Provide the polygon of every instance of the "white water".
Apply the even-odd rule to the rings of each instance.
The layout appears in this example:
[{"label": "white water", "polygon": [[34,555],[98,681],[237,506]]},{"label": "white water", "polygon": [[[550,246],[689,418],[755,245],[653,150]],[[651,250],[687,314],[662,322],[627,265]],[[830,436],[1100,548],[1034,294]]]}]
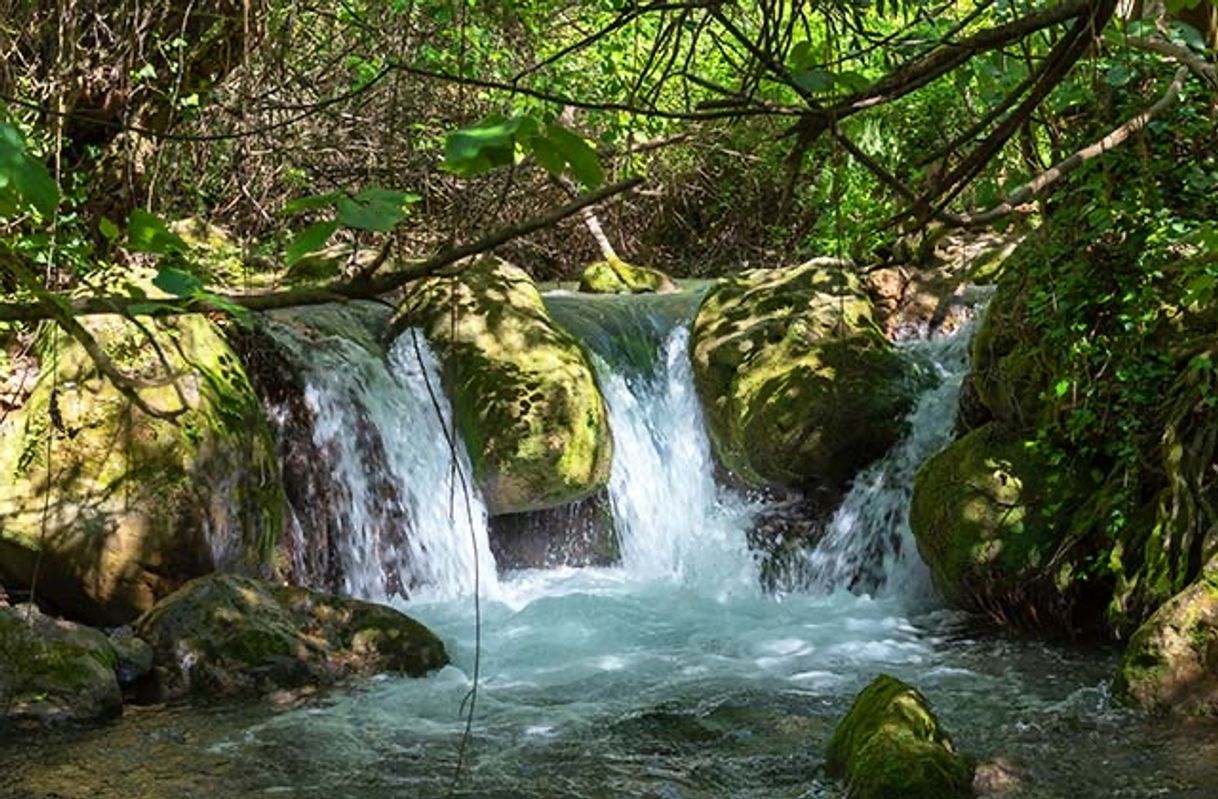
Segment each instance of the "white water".
[{"label": "white water", "polygon": [[333,483],[339,489],[339,547],[345,594],[385,602],[399,585],[409,594],[440,598],[471,595],[475,584],[475,557],[481,590],[492,590],[497,577],[487,541],[486,508],[472,484],[467,496],[460,476],[471,472],[463,447],[457,447],[457,474],[453,471],[448,438],[452,412],[440,386],[438,362],[424,339],[410,331],[398,338],[385,360],[356,343],[337,336],[317,340],[294,337],[281,332],[279,338],[306,366],[304,399],[314,415],[313,441],[328,456]]},{"label": "white water", "polygon": [[628,375],[618,372],[599,358],[595,358],[599,381],[609,412],[615,450],[609,486],[615,523],[621,541],[623,570],[635,580],[667,580],[719,595],[735,592],[755,593],[758,589],[757,571],[744,534],[751,508],[715,483],[713,457],[694,388],[688,353],[688,330],[682,325],[668,335],[652,373]]}]

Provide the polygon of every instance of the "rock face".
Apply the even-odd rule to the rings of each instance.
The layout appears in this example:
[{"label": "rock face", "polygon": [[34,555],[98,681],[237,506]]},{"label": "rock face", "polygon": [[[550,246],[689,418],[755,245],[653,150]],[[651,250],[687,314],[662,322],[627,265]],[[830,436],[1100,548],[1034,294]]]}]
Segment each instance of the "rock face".
[{"label": "rock face", "polygon": [[516,514],[507,514],[491,517],[489,521],[489,544],[499,571],[536,568],[611,566],[620,562],[620,545],[615,529],[607,490],[557,508]]},{"label": "rock face", "polygon": [[1023,627],[1036,626],[1036,609],[1049,604],[1058,606],[1059,621],[1069,620],[1078,592],[1067,589],[1069,573],[1061,575],[1053,561],[1061,534],[1052,511],[1065,509],[1088,489],[1068,471],[1054,469],[1038,455],[1034,442],[1012,435],[993,421],[959,439],[927,461],[917,472],[909,522],[916,533],[919,552],[931,571],[936,587],[951,604],[985,611],[1004,622]]},{"label": "rock face", "polygon": [[608,294],[627,293],[661,293],[677,291],[677,287],[674,281],[662,271],[654,268],[630,265],[618,259],[608,259],[590,264],[582,273],[579,285],[579,292]]},{"label": "rock face", "polygon": [[924,698],[916,689],[890,676],[881,675],[859,694],[849,712],[837,726],[826,753],[826,771],[846,784],[849,799],[968,799],[972,796],[973,763],[955,751],[951,740]]},{"label": "rock face", "polygon": [[811,263],[786,269],[754,270],[720,281],[706,296],[692,325],[691,348],[696,386],[704,409],[709,433],[724,465],[748,482],[801,486],[845,483],[861,468],[887,451],[901,435],[917,382],[917,371],[894,351],[873,320],[872,305],[853,275]]},{"label": "rock face", "polygon": [[1211,562],[1198,580],[1158,609],[1133,635],[1124,654],[1114,685],[1114,692],[1125,701],[1151,711],[1193,715],[1218,715],[1218,563]]},{"label": "rock face", "polygon": [[468,266],[458,278],[431,278],[414,284],[403,299],[391,329],[393,336],[410,327],[422,328],[442,361],[446,388],[478,482],[492,514],[513,513],[555,507],[587,497],[606,485],[613,451],[606,410],[591,368],[576,341],[553,323],[532,280],[523,271],[499,259],[485,257]]},{"label": "rock face", "polygon": [[0,731],[7,722],[22,726],[71,721],[92,721],[118,716],[122,709],[122,696],[116,671],[119,665],[118,653],[104,634],[89,627],[48,617],[29,604],[0,609]]},{"label": "rock face", "polygon": [[172,420],[149,417],[99,374],[84,348],[60,334],[48,334],[43,345],[43,372],[27,402],[0,422],[0,579],[13,587],[28,587],[40,550],[39,600],[68,616],[103,625],[127,623],[190,578],[219,567],[256,573],[267,569],[282,527],[283,495],[274,458],[274,445],[259,404],[235,355],[213,325],[202,316],[184,316],[165,323],[146,322],[153,344],[129,321],[88,321],[92,334],[119,367],[136,377],[163,374],[162,355],[178,376],[176,385],[154,383],[136,390],[153,409],[180,413]]},{"label": "rock face", "polygon": [[243,577],[216,574],[193,580],[137,621],[136,630],[153,648],[158,678],[167,697],[204,697],[266,692],[281,688],[329,684],[346,677],[391,672],[420,677],[448,663],[445,647],[427,628],[392,608],[295,587],[279,586]]}]

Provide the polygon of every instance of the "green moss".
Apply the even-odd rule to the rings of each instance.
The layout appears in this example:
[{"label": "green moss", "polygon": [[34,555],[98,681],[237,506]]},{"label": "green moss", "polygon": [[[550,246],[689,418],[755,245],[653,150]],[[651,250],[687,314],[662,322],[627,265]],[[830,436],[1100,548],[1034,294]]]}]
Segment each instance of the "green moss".
[{"label": "green moss", "polygon": [[555,507],[587,496],[606,485],[612,450],[606,410],[590,366],[576,341],[553,323],[533,282],[524,272],[496,259],[485,258],[465,269],[458,280],[432,279],[416,284],[402,301],[402,310],[391,326],[395,333],[410,327],[422,327],[444,364],[444,384],[453,404],[457,426],[471,458],[474,473],[494,514]]},{"label": "green moss", "polygon": [[779,270],[757,270],[721,281],[706,296],[695,319],[690,342],[695,382],[705,412],[708,430],[722,463],[746,480],[800,485],[815,481],[843,482],[890,447],[901,434],[920,372],[894,352],[874,322],[870,303],[853,274],[807,265]]},{"label": "green moss", "polygon": [[628,293],[655,293],[675,291],[677,286],[668,275],[661,271],[653,268],[630,265],[616,258],[596,262],[588,266],[581,275],[579,286],[579,292],[607,294]]},{"label": "green moss", "polygon": [[847,784],[849,799],[964,799],[972,796],[972,762],[956,753],[951,740],[924,698],[917,690],[888,675],[880,675],[858,695],[850,710],[838,725],[826,751],[826,771]]}]

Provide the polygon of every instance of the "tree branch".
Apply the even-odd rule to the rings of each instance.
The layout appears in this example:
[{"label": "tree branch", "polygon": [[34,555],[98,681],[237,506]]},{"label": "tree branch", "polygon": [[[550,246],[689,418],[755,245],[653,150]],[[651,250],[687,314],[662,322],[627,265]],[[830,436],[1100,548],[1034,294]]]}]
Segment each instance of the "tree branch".
[{"label": "tree branch", "polygon": [[[126,296],[108,296],[72,300],[63,312],[66,317],[111,314],[163,316],[205,312],[225,313],[225,307],[235,305],[252,312],[372,298],[397,290],[408,283],[434,274],[467,257],[488,252],[507,242],[553,225],[593,205],[640,185],[644,179],[635,177],[602,187],[554,210],[516,225],[503,228],[466,244],[447,248],[427,259],[396,271],[365,279],[337,281],[323,286],[259,294],[219,294],[219,302],[213,303],[206,300],[142,299]],[[0,303],[0,321],[37,321],[60,318],[50,301]]]}]

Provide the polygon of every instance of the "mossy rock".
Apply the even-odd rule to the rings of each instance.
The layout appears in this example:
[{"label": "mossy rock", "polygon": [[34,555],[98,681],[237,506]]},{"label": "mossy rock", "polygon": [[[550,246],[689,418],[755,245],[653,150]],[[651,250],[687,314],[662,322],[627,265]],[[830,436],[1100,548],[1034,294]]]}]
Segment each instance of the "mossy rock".
[{"label": "mossy rock", "polygon": [[343,678],[388,672],[420,677],[446,665],[449,659],[441,641],[423,625],[391,608],[298,587],[283,586],[239,576],[215,574],[191,581],[139,619],[135,630],[152,645],[158,678],[166,697],[194,696],[198,698],[268,692],[279,689],[331,684]]},{"label": "mossy rock", "polygon": [[103,633],[85,626],[45,616],[31,605],[0,608],[0,732],[7,723],[19,726],[40,725],[69,721],[82,722],[110,718],[121,714],[122,697],[116,671],[119,659],[116,651]]},{"label": "mossy rock", "polygon": [[138,388],[141,398],[154,409],[181,413],[171,420],[148,416],[100,375],[81,345],[52,330],[43,335],[43,372],[27,402],[0,423],[0,581],[28,587],[39,560],[39,600],[70,616],[99,624],[116,625],[129,622],[188,579],[220,567],[259,574],[268,568],[281,531],[284,502],[270,429],[238,359],[217,329],[204,316],[190,315],[163,322],[144,321],[152,342],[132,323],[112,317],[84,320],[89,330],[119,368],[139,378],[164,374],[158,350],[177,376],[175,382]]},{"label": "mossy rock", "polygon": [[466,267],[458,278],[429,278],[409,288],[391,325],[391,336],[411,327],[422,328],[443,364],[444,385],[454,407],[457,426],[471,459],[475,477],[493,515],[557,507],[586,497],[607,485],[613,445],[605,406],[590,365],[577,342],[553,322],[532,279],[523,271],[497,258],[484,257]]},{"label": "mossy rock", "polygon": [[592,263],[582,272],[578,290],[585,293],[611,294],[626,293],[664,293],[677,291],[677,287],[674,281],[661,270],[628,264],[618,259],[607,259]]},{"label": "mossy rock", "polygon": [[1125,702],[1153,712],[1211,716],[1218,715],[1218,564],[1211,562],[1197,581],[1163,605],[1134,633],[1125,651],[1113,686],[1115,694]]},{"label": "mossy rock", "polygon": [[1095,621],[1077,617],[1092,611],[1077,604],[1084,593],[1077,564],[1056,559],[1060,545],[1067,537],[1074,497],[1086,497],[1088,486],[1065,464],[1053,467],[1040,456],[1034,444],[993,421],[965,435],[923,464],[916,476],[909,519],[921,556],[930,569],[936,587],[952,605],[988,613],[1003,621],[1032,626],[1055,621],[1067,626]]},{"label": "mossy rock", "polygon": [[1014,429],[1030,429],[1045,419],[1048,412],[1045,396],[1053,381],[1051,361],[1043,350],[1037,331],[1027,318],[1025,288],[1016,278],[1003,284],[990,304],[972,343],[971,354],[972,370],[969,377],[971,396],[987,411],[989,416]]},{"label": "mossy rock", "polygon": [[690,343],[696,387],[704,409],[711,438],[722,463],[747,482],[804,486],[815,483],[840,484],[892,447],[905,429],[905,418],[924,373],[896,353],[874,322],[872,305],[854,274],[810,264],[784,269],[754,270],[721,281],[707,294],[694,321]]},{"label": "mossy rock", "polygon": [[973,764],[970,759],[956,752],[951,739],[920,692],[899,680],[887,675],[880,675],[857,696],[850,710],[836,728],[826,752],[826,772],[846,784],[848,799],[969,799],[972,795]]}]

